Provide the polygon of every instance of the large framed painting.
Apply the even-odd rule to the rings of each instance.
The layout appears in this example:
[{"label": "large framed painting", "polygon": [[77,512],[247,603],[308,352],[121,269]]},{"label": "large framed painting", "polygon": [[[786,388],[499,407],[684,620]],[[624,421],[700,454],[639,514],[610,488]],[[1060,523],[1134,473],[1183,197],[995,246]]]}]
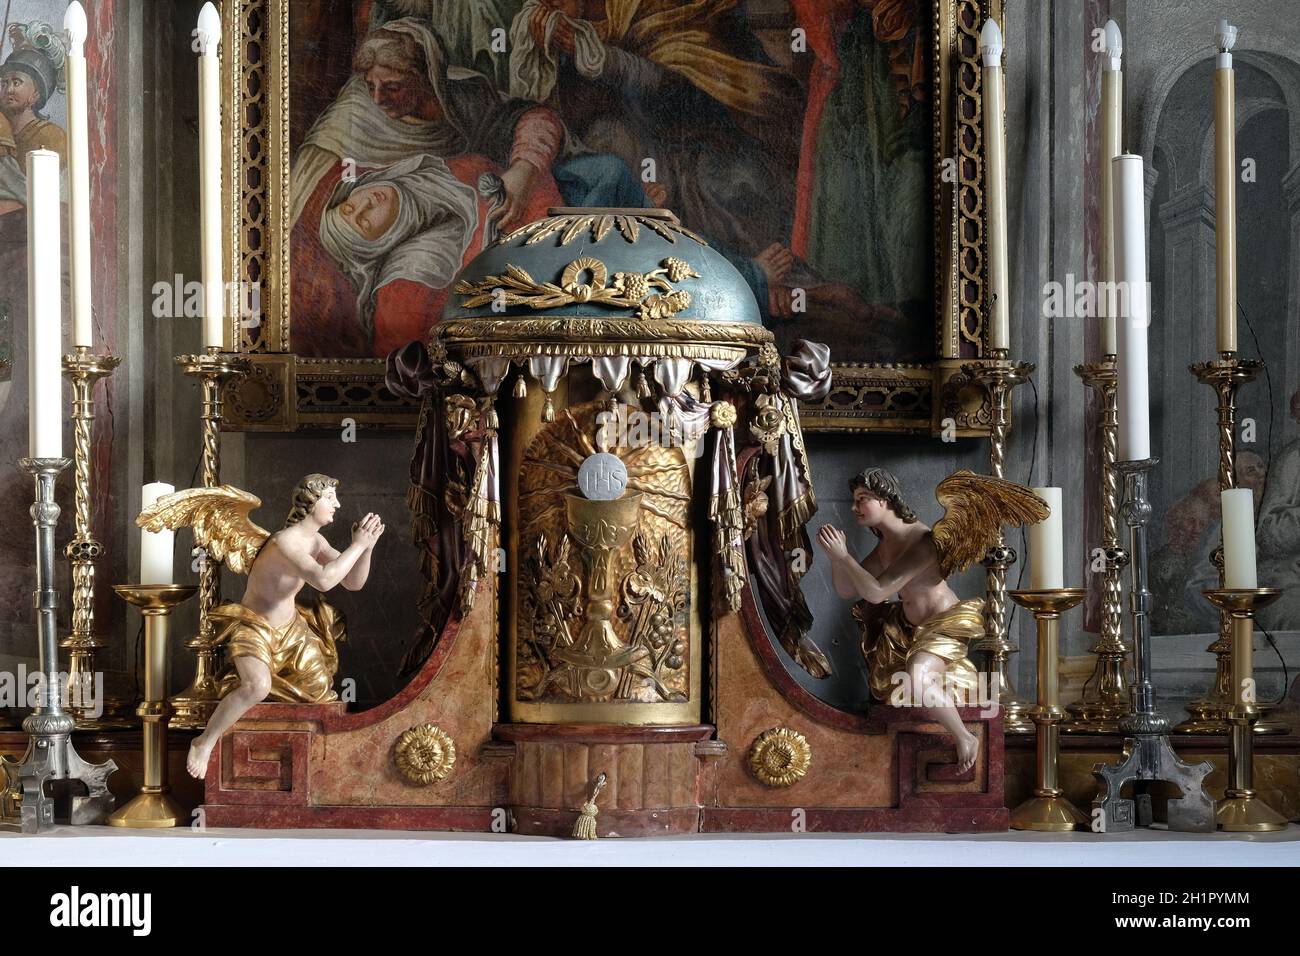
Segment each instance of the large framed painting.
[{"label": "large framed painting", "polygon": [[410,425],[416,411],[383,387],[384,357],[393,349],[425,336],[440,314],[459,268],[509,228],[542,216],[551,206],[666,207],[731,261],[749,283],[779,346],[806,337],[831,346],[837,383],[823,403],[802,409],[810,429],[931,433],[951,414],[961,434],[979,434],[987,414],[958,371],[984,355],[984,219],[978,31],[986,16],[1001,18],[1002,0],[494,0],[456,4],[424,0],[224,0],[230,274],[259,289],[260,314],[231,319],[230,341],[254,360],[254,372],[227,393],[232,427],[263,431],[335,426],[344,418],[375,425]]}]

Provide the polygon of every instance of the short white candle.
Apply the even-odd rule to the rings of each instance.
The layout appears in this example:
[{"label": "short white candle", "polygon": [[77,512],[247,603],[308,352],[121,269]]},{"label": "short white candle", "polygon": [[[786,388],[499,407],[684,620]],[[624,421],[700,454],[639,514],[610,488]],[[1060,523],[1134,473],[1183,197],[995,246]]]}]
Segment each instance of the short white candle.
[{"label": "short white candle", "polygon": [[93,344],[89,164],[86,60],[83,47],[88,31],[86,14],[80,2],[72,0],[65,13],[64,27],[71,45],[65,59],[68,120],[69,250],[71,281],[71,309],[74,346],[92,348]]},{"label": "short white candle", "polygon": [[[140,585],[173,584],[173,546],[174,532],[168,530],[153,532],[141,530]],[[175,491],[174,486],[166,483],[156,482],[143,486],[141,511],[149,507],[162,497]]]},{"label": "short white candle", "polygon": [[1258,587],[1256,556],[1253,491],[1247,488],[1225,490],[1221,491],[1222,525],[1222,535],[1224,551],[1224,586],[1233,589],[1253,589]]},{"label": "short white candle", "polygon": [[1062,489],[1058,487],[1035,487],[1032,491],[1045,501],[1050,509],[1048,517],[1029,526],[1030,588],[1034,590],[1059,589],[1064,588],[1063,556]]},{"label": "short white candle", "polygon": [[61,458],[63,417],[61,356],[62,352],[60,205],[60,164],[57,152],[41,149],[27,153],[28,328],[29,418],[29,453],[32,458]]},{"label": "short white candle", "polygon": [[1142,157],[1125,153],[1111,161],[1115,211],[1115,266],[1119,297],[1117,370],[1118,374],[1117,399],[1119,414],[1119,460],[1128,462],[1151,458],[1147,340],[1150,317],[1148,298],[1146,261],[1144,174]]},{"label": "short white candle", "polygon": [[196,30],[199,47],[199,110],[201,227],[201,265],[204,296],[203,343],[205,347],[224,348],[224,285],[222,265],[221,154],[221,104],[218,50],[221,36],[221,21],[215,6],[210,1],[202,7]]}]

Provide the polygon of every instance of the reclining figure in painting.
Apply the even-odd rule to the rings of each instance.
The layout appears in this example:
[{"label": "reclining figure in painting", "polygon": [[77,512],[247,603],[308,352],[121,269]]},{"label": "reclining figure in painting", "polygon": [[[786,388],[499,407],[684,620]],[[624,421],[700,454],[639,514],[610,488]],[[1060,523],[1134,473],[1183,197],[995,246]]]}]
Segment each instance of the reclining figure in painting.
[{"label": "reclining figure in painting", "polygon": [[295,602],[304,584],[324,593],[339,585],[357,591],[367,582],[373,548],[385,529],[379,517],[370,512],[352,527],[352,543],[342,552],[335,551],[320,532],[340,507],[336,479],[313,473],[298,482],[284,527],[273,535],[250,521],[249,514],[261,505],[259,498],[228,485],[190,489],[162,497],[138,516],[137,524],[147,531],[191,527],[196,545],[234,572],[249,574],[243,600],[224,604],[208,613],[219,645],[224,645],[234,669],[222,677],[222,699],[201,734],[191,743],[186,770],[196,778],[204,777],[215,742],[253,706],[267,699],[298,703],[321,703],[338,700],[332,684],[339,663],[335,643],[344,637],[343,617],[319,597],[312,607]]},{"label": "reclining figure in painting", "polygon": [[967,656],[968,642],[985,634],[983,599],[959,600],[946,581],[953,574],[966,569],[992,546],[1001,526],[1041,522],[1050,514],[1047,504],[1029,489],[1010,481],[959,471],[939,483],[935,494],[946,513],[931,529],[904,503],[896,477],[882,468],[869,468],[850,480],[855,520],[879,539],[877,546],[859,563],[848,552],[844,533],[828,523],[818,531],[818,542],[831,560],[834,587],[841,598],[859,598],[853,613],[861,625],[871,693],[875,699],[898,705],[922,706],[950,733],[957,750],[959,771],[973,768],[979,753],[979,740],[967,730],[955,708],[959,703],[973,703],[978,674]]}]

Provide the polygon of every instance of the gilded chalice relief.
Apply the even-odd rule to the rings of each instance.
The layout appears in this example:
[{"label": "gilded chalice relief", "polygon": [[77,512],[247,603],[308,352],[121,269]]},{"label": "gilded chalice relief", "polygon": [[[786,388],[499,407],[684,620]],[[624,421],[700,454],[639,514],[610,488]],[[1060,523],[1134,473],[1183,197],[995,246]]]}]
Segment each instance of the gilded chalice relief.
[{"label": "gilded chalice relief", "polygon": [[[693,583],[690,568],[690,470],[682,448],[633,443],[636,447],[598,442],[605,435],[596,415],[608,409],[608,402],[592,402],[563,410],[554,423],[544,425],[524,450],[518,485],[519,508],[524,514],[518,533],[522,567],[518,589],[513,683],[516,702],[543,704],[686,704],[691,697],[694,638],[689,618]],[[587,497],[578,490],[579,467],[592,455],[608,456],[609,472],[593,480],[615,482],[616,497]]]}]

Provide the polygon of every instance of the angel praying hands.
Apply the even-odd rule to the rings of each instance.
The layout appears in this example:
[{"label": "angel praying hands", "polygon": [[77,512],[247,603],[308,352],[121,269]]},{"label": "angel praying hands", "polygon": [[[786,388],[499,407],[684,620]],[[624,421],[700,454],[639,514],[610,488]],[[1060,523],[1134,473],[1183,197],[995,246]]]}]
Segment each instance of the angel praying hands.
[{"label": "angel praying hands", "polygon": [[983,599],[959,600],[946,581],[951,575],[969,567],[994,542],[1000,526],[1039,522],[1049,515],[1048,505],[1028,488],[1010,481],[959,471],[939,483],[935,494],[946,513],[931,529],[904,503],[896,477],[882,468],[869,468],[850,480],[854,517],[879,539],[877,546],[859,563],[848,552],[844,533],[830,524],[822,526],[816,538],[831,560],[834,587],[841,598],[860,598],[853,611],[863,630],[862,649],[867,662],[870,688],[874,699],[922,707],[953,737],[961,773],[973,767],[979,755],[979,741],[965,727],[955,708],[977,688],[977,672],[967,656],[968,643],[984,634]]},{"label": "angel praying hands", "polygon": [[385,529],[379,517],[370,512],[352,527],[352,542],[341,554],[320,533],[340,508],[336,479],[315,473],[302,479],[296,487],[284,528],[272,535],[251,521],[248,514],[261,505],[259,498],[228,485],[186,490],[162,497],[138,516],[136,524],[148,531],[191,527],[196,544],[235,573],[247,573],[248,581],[242,600],[221,605],[209,613],[218,645],[224,645],[234,670],[222,676],[222,699],[201,734],[191,743],[186,768],[193,777],[203,778],[215,742],[253,706],[269,698],[283,702],[318,703],[338,700],[332,684],[339,664],[335,644],[345,636],[342,617],[319,597],[312,608],[295,601],[305,584],[325,593],[340,584],[348,590],[360,590],[368,579],[373,548]]}]

